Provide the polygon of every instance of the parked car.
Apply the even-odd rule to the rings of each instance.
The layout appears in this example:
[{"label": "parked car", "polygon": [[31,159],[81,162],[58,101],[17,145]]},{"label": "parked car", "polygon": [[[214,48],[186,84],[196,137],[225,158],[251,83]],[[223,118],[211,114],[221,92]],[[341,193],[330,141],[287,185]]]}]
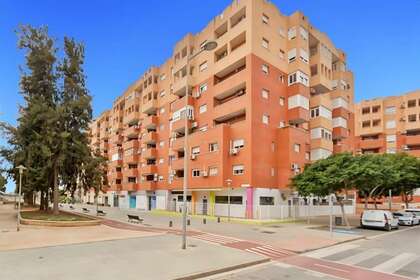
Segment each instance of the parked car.
[{"label": "parked car", "polygon": [[390,211],[382,210],[364,210],[361,215],[360,224],[362,228],[381,228],[390,231],[393,229],[398,229],[399,227],[399,220],[393,216],[391,212]]},{"label": "parked car", "polygon": [[404,210],[406,211],[404,212],[408,212],[416,214],[417,217],[420,217],[420,209],[416,208],[409,208]]},{"label": "parked car", "polygon": [[415,214],[411,212],[396,212],[392,214],[399,220],[399,225],[410,225],[408,226],[418,225],[420,222],[420,218]]}]

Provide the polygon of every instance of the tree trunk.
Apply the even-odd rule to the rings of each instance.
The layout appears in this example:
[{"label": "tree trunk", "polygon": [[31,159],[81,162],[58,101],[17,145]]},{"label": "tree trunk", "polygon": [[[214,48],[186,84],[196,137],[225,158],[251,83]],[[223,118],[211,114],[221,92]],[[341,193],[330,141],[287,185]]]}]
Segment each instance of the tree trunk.
[{"label": "tree trunk", "polygon": [[346,214],[345,213],[344,205],[341,199],[339,199],[338,202],[340,206],[342,214],[343,219],[345,222],[347,228],[350,228],[350,225]]},{"label": "tree trunk", "polygon": [[53,213],[54,215],[58,215],[59,213],[59,209],[58,205],[59,201],[59,196],[58,179],[58,169],[56,163],[54,165],[54,181],[53,198]]},{"label": "tree trunk", "polygon": [[368,207],[368,197],[365,193],[364,200],[364,207],[367,211]]},{"label": "tree trunk", "polygon": [[377,204],[376,197],[374,199],[373,197],[375,210],[379,209],[377,208]]},{"label": "tree trunk", "polygon": [[40,196],[40,203],[39,208],[42,212],[43,209],[44,199],[44,193],[45,192],[41,191]]}]

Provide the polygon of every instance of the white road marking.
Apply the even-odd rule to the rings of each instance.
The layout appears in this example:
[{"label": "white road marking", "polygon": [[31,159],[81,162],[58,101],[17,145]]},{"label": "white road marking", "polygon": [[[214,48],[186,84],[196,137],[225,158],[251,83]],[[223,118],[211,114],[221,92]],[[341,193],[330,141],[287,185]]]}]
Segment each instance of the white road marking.
[{"label": "white road marking", "polygon": [[334,270],[346,273],[350,273],[350,271],[341,269],[326,265],[316,263],[313,265],[325,268]]},{"label": "white road marking", "polygon": [[372,250],[367,250],[353,255],[337,261],[350,265],[354,265],[362,262],[378,255],[385,251],[382,250],[376,249],[370,249]]},{"label": "white road marking", "polygon": [[393,273],[417,259],[417,255],[416,254],[408,253],[403,253],[401,254],[396,256],[392,258],[387,261],[380,264],[371,269],[372,270],[389,273]]},{"label": "white road marking", "polygon": [[344,244],[342,245],[330,247],[324,249],[316,250],[316,251],[305,254],[304,255],[309,257],[316,258],[324,258],[331,255],[342,252],[359,247],[359,245],[349,244]]}]

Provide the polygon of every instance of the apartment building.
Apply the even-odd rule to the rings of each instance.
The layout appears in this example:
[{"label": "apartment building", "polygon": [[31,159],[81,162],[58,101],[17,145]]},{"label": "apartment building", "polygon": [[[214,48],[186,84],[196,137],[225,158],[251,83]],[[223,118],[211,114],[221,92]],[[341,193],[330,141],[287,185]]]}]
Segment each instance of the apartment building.
[{"label": "apartment building", "polygon": [[355,132],[356,137],[355,144],[356,152],[363,153],[389,153],[404,152],[420,157],[420,90],[401,95],[362,101],[355,105],[355,121],[356,125]]},{"label": "apartment building", "polygon": [[[105,112],[92,123],[92,144],[108,157],[108,186],[103,202],[116,207],[130,208],[179,210],[182,200],[183,177],[188,176],[189,212],[213,215],[227,215],[227,204],[229,195],[232,216],[251,218],[267,215],[274,217],[278,206],[294,204],[298,197],[288,189],[289,178],[303,169],[305,163],[327,157],[334,152],[352,150],[354,141],[353,86],[353,74],[347,69],[345,53],[335,47],[327,35],[317,30],[300,11],[284,16],[272,2],[264,0],[235,0],[209,23],[200,33],[187,35],[174,46],[173,54],[163,65],[151,67],[120,96],[115,100],[111,109]],[[193,56],[207,41],[217,41],[216,50],[201,53],[192,59],[187,70],[187,56]],[[184,170],[184,127],[188,127],[189,170]]]}]

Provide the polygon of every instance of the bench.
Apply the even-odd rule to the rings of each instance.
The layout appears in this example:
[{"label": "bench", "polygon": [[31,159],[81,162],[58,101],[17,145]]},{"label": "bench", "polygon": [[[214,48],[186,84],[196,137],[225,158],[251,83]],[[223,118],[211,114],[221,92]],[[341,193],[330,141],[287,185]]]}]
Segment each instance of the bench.
[{"label": "bench", "polygon": [[143,222],[143,218],[141,218],[137,215],[135,215],[127,214],[128,220],[128,222],[138,223],[142,223]]},{"label": "bench", "polygon": [[100,216],[105,216],[106,214],[107,213],[102,210],[97,210],[97,215]]},{"label": "bench", "polygon": [[86,208],[82,208],[82,210],[84,213],[88,213],[89,211],[90,210]]}]

